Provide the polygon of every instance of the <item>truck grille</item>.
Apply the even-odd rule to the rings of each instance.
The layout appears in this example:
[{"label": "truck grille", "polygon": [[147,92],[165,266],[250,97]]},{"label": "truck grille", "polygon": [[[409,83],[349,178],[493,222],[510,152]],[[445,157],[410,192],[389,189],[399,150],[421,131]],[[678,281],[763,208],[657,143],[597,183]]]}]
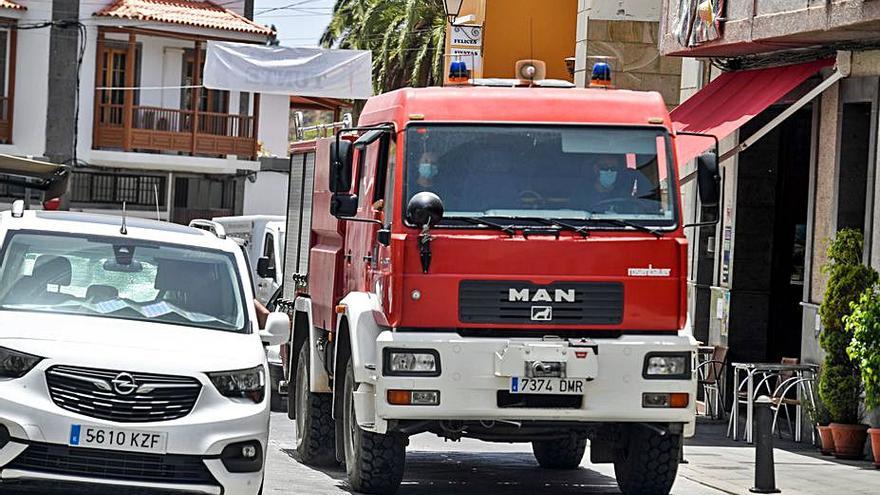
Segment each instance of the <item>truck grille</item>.
[{"label": "truck grille", "polygon": [[52,401],[61,408],[87,416],[122,423],[153,422],[174,420],[189,415],[201,391],[201,383],[193,378],[141,373],[133,373],[66,366],[55,366],[46,371],[46,379]]},{"label": "truck grille", "polygon": [[523,281],[461,281],[459,288],[459,320],[464,323],[491,323],[508,324],[515,323],[561,325],[613,325],[621,323],[623,316],[624,288],[621,282],[583,282],[577,283],[557,282],[547,285],[538,285]]},{"label": "truck grille", "polygon": [[40,443],[31,443],[25,451],[3,469],[14,469],[60,475],[110,479],[124,481],[184,484],[216,485],[217,481],[213,477],[202,460],[198,456],[148,454],[80,448]]}]

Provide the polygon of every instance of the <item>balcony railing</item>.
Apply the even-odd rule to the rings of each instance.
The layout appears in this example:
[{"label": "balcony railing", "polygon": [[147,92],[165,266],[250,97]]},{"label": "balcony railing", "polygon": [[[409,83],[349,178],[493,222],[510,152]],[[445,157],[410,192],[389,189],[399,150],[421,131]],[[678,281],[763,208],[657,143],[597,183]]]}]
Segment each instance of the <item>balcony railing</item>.
[{"label": "balcony railing", "polygon": [[94,148],[99,149],[120,149],[124,151],[169,152],[189,153],[193,155],[210,156],[234,155],[253,159],[256,155],[255,120],[254,116],[172,109],[149,106],[131,106],[129,119],[124,104],[99,103],[96,107]]}]

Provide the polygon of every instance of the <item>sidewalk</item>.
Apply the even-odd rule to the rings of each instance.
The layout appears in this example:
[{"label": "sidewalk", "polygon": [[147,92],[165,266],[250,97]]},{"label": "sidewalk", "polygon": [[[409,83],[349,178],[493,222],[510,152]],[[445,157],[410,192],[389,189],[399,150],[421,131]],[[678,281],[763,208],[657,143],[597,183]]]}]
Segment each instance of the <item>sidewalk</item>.
[{"label": "sidewalk", "polygon": [[[808,437],[803,443],[797,444],[788,439],[781,440],[774,436],[774,454],[776,477],[776,487],[784,493],[809,495],[862,494],[877,495],[880,491],[880,470],[876,470],[870,461],[839,461],[832,457],[825,457],[810,445]],[[696,436],[686,441],[685,450],[685,460],[689,463],[680,465],[679,476],[709,488],[732,494],[749,494],[748,489],[754,485],[754,467],[755,447],[742,441],[735,442],[725,437],[727,423],[703,422],[701,417],[697,424]]]}]

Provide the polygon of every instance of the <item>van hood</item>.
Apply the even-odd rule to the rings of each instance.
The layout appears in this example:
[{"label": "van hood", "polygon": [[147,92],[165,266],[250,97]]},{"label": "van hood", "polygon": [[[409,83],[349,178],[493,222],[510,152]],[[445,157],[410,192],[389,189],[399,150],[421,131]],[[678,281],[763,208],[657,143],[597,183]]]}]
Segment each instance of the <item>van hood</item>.
[{"label": "van hood", "polygon": [[46,358],[58,364],[165,374],[196,373],[251,368],[265,363],[265,352],[258,335],[237,333],[161,323],[136,321],[114,318],[13,311],[2,310],[0,314],[0,346]]}]

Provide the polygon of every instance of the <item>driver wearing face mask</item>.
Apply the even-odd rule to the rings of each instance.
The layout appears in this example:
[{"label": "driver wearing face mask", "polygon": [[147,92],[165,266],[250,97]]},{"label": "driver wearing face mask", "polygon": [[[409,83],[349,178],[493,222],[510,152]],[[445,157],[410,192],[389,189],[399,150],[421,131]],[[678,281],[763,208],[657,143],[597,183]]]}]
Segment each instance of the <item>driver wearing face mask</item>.
[{"label": "driver wearing face mask", "polygon": [[434,179],[438,174],[439,170],[436,164],[436,155],[432,152],[424,152],[419,159],[418,168],[418,176],[415,182],[424,190],[430,190],[434,185]]}]

